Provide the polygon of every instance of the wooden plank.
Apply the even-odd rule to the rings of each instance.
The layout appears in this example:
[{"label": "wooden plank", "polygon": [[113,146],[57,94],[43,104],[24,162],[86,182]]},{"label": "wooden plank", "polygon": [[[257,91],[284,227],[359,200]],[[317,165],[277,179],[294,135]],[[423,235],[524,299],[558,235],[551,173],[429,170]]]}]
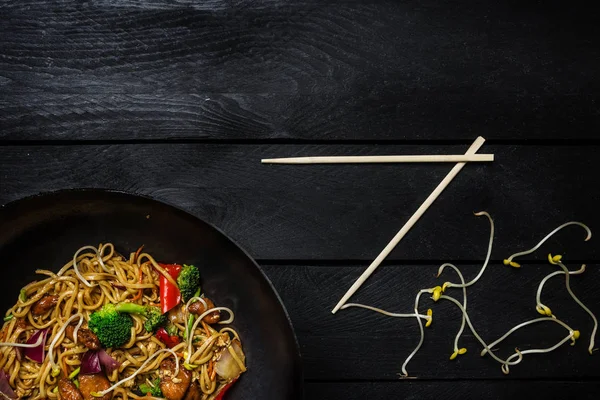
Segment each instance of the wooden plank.
[{"label": "wooden plank", "polygon": [[[400,3],[322,2],[264,3],[259,1],[239,9],[195,9],[185,5],[166,9],[130,7],[98,4],[68,6],[59,2],[51,3],[27,2],[4,8],[6,15],[0,31],[13,33],[3,44],[5,55],[2,64],[10,74],[6,78],[20,80],[19,62],[34,68],[28,88],[79,88],[84,92],[145,89],[152,94],[160,88],[214,88],[218,91],[249,92],[310,93],[348,88],[360,83],[364,89],[403,86],[410,89],[434,89],[439,85],[450,91],[471,89],[480,86],[523,93],[532,89],[558,89],[556,81],[569,79],[571,93],[590,85],[586,79],[597,65],[598,49],[592,35],[599,28],[594,25],[598,16],[591,13],[566,13],[550,7],[538,14],[526,9],[516,10],[501,4],[481,4],[465,1],[441,8],[435,1],[422,2],[417,9]],[[575,31],[568,35],[550,29],[559,16],[564,24]],[[556,66],[571,65],[576,54],[579,72],[557,71]],[[588,40],[574,40],[577,33],[590,33]],[[528,79],[528,87],[518,87],[524,74]],[[118,78],[117,86],[99,85]],[[314,84],[323,82],[331,84],[320,87]],[[498,34],[489,41],[489,34]],[[493,22],[488,15],[497,16]]]},{"label": "wooden plank", "polygon": [[338,383],[324,382],[309,382],[305,384],[306,398],[318,400],[358,400],[371,399],[375,400],[393,399],[414,400],[440,398],[451,400],[474,399],[503,400],[507,399],[524,400],[535,398],[565,399],[570,398],[596,400],[599,385],[598,381],[582,382],[558,381],[455,381],[448,382],[433,381],[413,381],[405,380],[393,382],[342,382]]},{"label": "wooden plank", "polygon": [[[396,2],[289,2],[271,1],[223,2],[124,2],[106,1],[72,5],[27,0],[5,4],[0,25],[0,89],[0,115],[7,120],[2,136],[14,139],[32,138],[105,139],[233,137],[237,138],[354,139],[466,139],[481,134],[491,139],[552,138],[594,138],[599,126],[597,104],[600,85],[597,76],[600,56],[598,15],[584,8],[511,6],[497,2],[481,3],[463,0],[446,7],[433,0],[421,1],[418,7]],[[228,125],[217,127],[219,119]]]},{"label": "wooden plank", "polygon": [[[0,146],[0,204],[47,190],[82,187],[112,188],[146,195],[178,206],[220,227],[259,259],[363,260],[371,262],[449,170],[449,165],[347,165],[277,166],[259,164],[263,157],[338,154],[436,154],[464,152],[465,146],[334,146],[148,144],[144,145]],[[482,150],[496,155],[496,161],[485,165],[468,165],[390,256],[390,260],[479,260],[485,257],[489,232],[488,221],[472,216],[473,211],[487,210],[496,219],[497,227],[493,258],[497,260],[533,245],[555,227],[570,220],[579,220],[590,225],[593,230],[600,225],[600,216],[593,212],[600,194],[595,175],[597,146],[486,146]],[[547,252],[567,253],[569,259],[600,260],[600,248],[594,245],[595,238],[583,243],[584,231],[571,227],[547,243],[532,259],[544,260]]]},{"label": "wooden plank", "polygon": [[0,140],[153,140],[162,139],[261,140],[268,139],[291,140],[359,140],[374,141],[421,140],[457,140],[468,141],[481,133],[489,139],[595,139],[599,121],[595,95],[583,93],[560,100],[560,93],[547,98],[522,98],[517,109],[511,100],[495,99],[495,92],[480,92],[467,96],[455,95],[403,94],[399,89],[372,96],[359,91],[309,95],[221,93],[203,92],[198,93],[108,94],[85,93],[68,94],[58,93],[3,94],[0,98]]},{"label": "wooden plank", "polygon": [[[392,318],[362,309],[345,309],[332,316],[330,309],[363,269],[357,266],[336,267],[328,266],[270,265],[262,267],[278,291],[289,313],[300,343],[307,379],[329,380],[342,379],[361,379],[368,380],[397,379],[402,364],[419,341],[419,329],[415,320]],[[517,270],[498,264],[491,264],[477,283],[468,290],[468,311],[476,330],[486,341],[491,342],[519,323],[540,317],[535,310],[535,293],[542,278],[556,269],[550,265],[527,266]],[[421,301],[423,313],[428,308],[433,309],[433,324],[427,329],[423,347],[408,365],[409,374],[420,379],[506,379],[497,363],[489,357],[480,357],[481,346],[467,329],[459,343],[468,349],[467,353],[450,362],[454,339],[460,325],[461,313],[449,302],[434,303],[425,295]],[[545,285],[541,300],[562,320],[582,333],[574,348],[567,344],[550,354],[526,356],[521,364],[511,367],[509,379],[600,378],[596,356],[591,356],[586,352],[593,324],[591,318],[570,298],[564,286],[564,279],[554,278]],[[445,280],[458,281],[453,271],[445,271],[443,277],[436,279],[438,265],[395,265],[380,268],[351,300],[398,313],[411,312],[417,290],[442,284]],[[509,357],[517,346],[521,349],[550,347],[568,334],[565,329],[551,323],[543,323],[517,332],[497,347],[500,357]],[[572,277],[571,289],[596,315],[600,315],[600,269],[591,264],[585,274]],[[460,268],[468,280],[479,272],[479,265],[466,265]],[[462,299],[462,290],[449,288],[447,295]]]}]

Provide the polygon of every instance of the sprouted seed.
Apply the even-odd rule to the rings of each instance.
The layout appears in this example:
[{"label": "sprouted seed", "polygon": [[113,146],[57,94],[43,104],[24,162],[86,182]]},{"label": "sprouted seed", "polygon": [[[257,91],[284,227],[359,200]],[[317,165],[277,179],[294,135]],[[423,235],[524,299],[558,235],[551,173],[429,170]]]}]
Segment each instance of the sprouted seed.
[{"label": "sprouted seed", "polygon": [[[549,317],[554,317],[550,308],[541,301],[541,296],[543,288],[546,282],[553,277],[556,276],[565,274],[565,272],[561,270],[562,271],[556,271],[548,275],[540,282],[536,295],[536,311],[542,315],[551,316]],[[585,270],[585,265],[581,265],[583,266],[578,270],[573,271],[569,271],[569,275],[575,275],[583,273]]]},{"label": "sprouted seed", "polygon": [[[488,218],[490,225],[490,234],[487,254],[484,262],[478,274],[472,280],[467,283],[463,282],[459,284],[455,283],[447,282],[444,283],[443,288],[444,289],[451,287],[461,287],[463,288],[471,286],[479,280],[483,274],[489,262],[493,246],[494,232],[494,223],[489,213],[482,211],[474,214],[476,216],[485,216]],[[439,276],[441,272],[438,272],[438,276]]]},{"label": "sprouted seed", "polygon": [[[594,326],[590,338],[590,343],[587,351],[591,354],[594,352],[595,336],[597,331],[598,323],[596,318],[589,308],[584,305],[575,295],[570,288],[570,282],[569,275],[571,274],[564,264],[561,263],[562,255],[557,255],[553,256],[549,253],[548,260],[551,264],[558,265],[562,270],[565,275],[565,284],[567,290],[576,303],[588,313],[594,322]],[[592,235],[590,228],[586,225],[580,222],[575,221],[571,221],[557,227],[547,235],[535,246],[531,249],[514,254],[504,260],[504,265],[510,265],[514,267],[520,267],[520,265],[513,260],[514,258],[533,253],[546,241],[552,236],[567,226],[574,225],[582,227],[586,232],[587,234],[584,241],[588,241]],[[541,292],[542,283],[540,283],[540,288],[538,288],[538,295],[536,309],[540,314],[551,316],[553,315],[551,309],[539,301],[539,297]],[[546,283],[547,277],[542,282]],[[585,270],[585,265],[581,267]]]},{"label": "sprouted seed", "polygon": [[[421,347],[424,341],[424,330],[421,318],[417,316],[416,319],[418,323],[420,332],[420,339],[417,345],[413,351],[409,355],[405,360],[401,368],[402,373],[400,376],[403,378],[408,378],[409,376],[406,367],[410,361],[417,353]],[[415,315],[419,315],[419,311],[418,311],[420,299],[421,296],[426,293],[432,293],[432,289],[423,289],[418,292],[415,299],[414,311]],[[428,310],[428,315],[430,318],[426,324],[426,327],[430,326],[432,322],[432,314],[431,310]]]},{"label": "sprouted seed", "polygon": [[[510,362],[508,360],[504,360],[497,356],[495,354],[491,349],[476,331],[474,328],[466,310],[465,310],[460,302],[454,298],[446,295],[441,295],[440,299],[448,300],[454,303],[458,307],[465,317],[467,324],[474,336],[488,352],[490,356],[500,363],[503,367],[503,372],[508,375],[508,365],[515,365],[521,362],[522,358],[522,354],[517,350],[516,351],[519,356],[518,360]],[[506,365],[506,367],[503,366]]]},{"label": "sprouted seed", "polygon": [[[590,340],[588,348],[589,355],[593,354],[595,341],[595,336],[597,331],[598,325],[597,319],[590,309],[581,302],[578,298],[573,292],[570,286],[569,270],[567,268],[561,261],[562,257],[558,256],[552,257],[549,253],[548,258],[551,263],[557,265],[562,269],[565,274],[565,282],[566,288],[568,292],[577,304],[585,311],[589,314],[593,321],[594,325],[590,336]],[[584,269],[585,265],[582,266]]]},{"label": "sprouted seed", "polygon": [[[443,285],[421,290],[415,296],[414,313],[393,313],[376,307],[355,303],[348,303],[340,308],[345,309],[354,307],[370,310],[390,317],[401,318],[416,318],[420,333],[420,338],[416,346],[402,364],[400,376],[408,379],[407,365],[418,352],[423,345],[425,334],[422,320],[426,320],[425,327],[429,327],[432,323],[432,310],[428,309],[425,315],[419,312],[420,297],[428,292],[435,303],[442,299],[453,302],[462,312],[462,322],[454,341],[454,345],[450,360],[454,360],[458,355],[467,353],[467,348],[459,348],[459,341],[467,325],[474,336],[484,348],[479,355],[484,356],[488,354],[501,365],[501,369],[504,374],[508,374],[511,366],[518,365],[526,354],[539,354],[552,352],[571,339],[572,346],[580,336],[580,331],[575,330],[554,315],[549,307],[541,301],[541,296],[544,286],[549,279],[559,275],[565,275],[565,285],[567,290],[576,303],[590,315],[594,323],[594,327],[591,334],[588,350],[591,355],[594,350],[595,338],[598,326],[596,316],[575,296],[570,287],[569,276],[583,273],[586,269],[584,264],[579,270],[569,271],[563,263],[560,255],[555,256],[549,255],[548,259],[551,264],[557,265],[562,269],[545,276],[539,284],[536,295],[536,310],[542,317],[523,322],[511,328],[502,336],[488,345],[476,331],[467,312],[467,289],[479,280],[488,266],[494,241],[494,222],[489,213],[482,211],[474,214],[478,216],[486,216],[490,223],[490,232],[488,248],[486,257],[478,274],[470,281],[465,283],[465,279],[459,268],[449,263],[442,264],[438,269],[437,278],[441,275],[446,267],[452,268],[458,275],[460,283],[446,281]],[[492,349],[518,330],[531,325],[549,321],[560,325],[568,331],[568,335],[552,346],[547,348],[533,348],[522,351],[516,348],[514,353],[504,360],[496,355]],[[579,226],[586,230],[585,242],[589,240],[592,235],[591,230],[583,223],[572,221],[559,226],[549,233],[531,249],[513,254],[502,262],[505,264],[517,268],[522,266],[513,259],[535,252],[551,237],[566,227],[573,225]],[[448,288],[463,288],[463,302],[444,294]]]},{"label": "sprouted seed", "polygon": [[72,263],[68,264],[60,270],[57,274],[59,276],[63,275],[70,266],[72,266],[77,276],[85,286],[90,287],[94,286],[90,282],[85,279],[80,272],[77,264],[78,258],[84,258],[80,254],[86,250],[93,250],[98,255],[98,249],[93,246],[85,246],[81,248],[74,254]]},{"label": "sprouted seed", "polygon": [[[502,336],[500,338],[489,344],[490,349],[491,348],[495,347],[507,338],[512,334],[518,330],[530,325],[539,323],[544,322],[553,322],[558,324],[564,327],[569,333],[570,337],[577,335],[576,340],[579,336],[578,331],[574,330],[565,323],[557,318],[546,317],[542,317],[527,321],[522,323],[515,326],[508,331]],[[484,348],[479,355],[483,356],[487,353],[487,349]],[[520,354],[527,354],[525,350]],[[526,351],[529,352],[529,350]]]},{"label": "sprouted seed", "polygon": [[76,319],[82,320],[84,318],[82,314],[78,313],[73,315],[64,323],[59,328],[57,333],[52,341],[49,346],[48,351],[48,359],[50,360],[50,364],[52,369],[51,376],[54,377],[58,376],[60,373],[60,369],[56,361],[53,353],[55,346],[62,337],[62,335],[65,331],[67,327],[70,323]]},{"label": "sprouted seed", "polygon": [[[511,355],[507,360],[510,363],[512,363],[512,358],[521,356],[520,358],[522,361],[522,356],[528,354],[539,354],[548,353],[555,350],[561,346],[567,341],[572,340],[574,345],[575,341],[579,336],[579,331],[571,331],[568,336],[567,336],[559,342],[553,346],[548,348],[542,349],[532,349],[521,351]],[[505,365],[502,366],[504,372]],[[515,365],[514,363],[509,365]]]},{"label": "sprouted seed", "polygon": [[[453,269],[458,275],[461,282],[460,286],[463,290],[463,309],[466,310],[467,308],[467,296],[466,287],[463,276],[459,269],[453,264],[445,263],[440,266],[438,272],[437,276],[439,277],[443,271],[445,267],[449,267]],[[466,348],[459,348],[458,343],[459,339],[463,332],[465,327],[466,319],[465,314],[463,314],[460,328],[455,338],[454,345],[454,350],[450,357],[450,360],[454,360],[458,355],[466,354],[467,350]],[[442,290],[446,289],[442,286]]]},{"label": "sprouted seed", "polygon": [[591,230],[585,224],[575,221],[572,221],[565,223],[556,228],[547,235],[539,242],[532,248],[528,250],[516,253],[504,260],[504,265],[509,265],[518,269],[521,265],[514,261],[513,260],[514,258],[530,254],[534,252],[544,243],[551,237],[558,232],[568,226],[573,225],[580,226],[586,230],[587,235],[584,241],[587,241],[591,238],[592,234]]}]

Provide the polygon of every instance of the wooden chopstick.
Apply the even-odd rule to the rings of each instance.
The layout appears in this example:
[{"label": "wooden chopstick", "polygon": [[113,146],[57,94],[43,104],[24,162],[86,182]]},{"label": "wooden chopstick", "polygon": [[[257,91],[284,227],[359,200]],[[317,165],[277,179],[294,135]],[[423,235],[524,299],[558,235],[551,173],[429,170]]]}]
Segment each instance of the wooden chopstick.
[{"label": "wooden chopstick", "polygon": [[276,158],[266,159],[262,159],[260,163],[269,164],[325,164],[348,163],[408,163],[457,162],[490,162],[494,160],[494,154],[468,154],[462,155],[394,155],[372,156],[327,156],[305,157]]},{"label": "wooden chopstick", "polygon": [[[459,172],[466,164],[463,162],[458,162],[452,169],[399,231],[377,257],[347,291],[335,307],[333,308],[332,313],[335,314],[369,277],[400,241],[437,198]],[[478,151],[486,140],[479,136],[468,149],[465,155],[472,155]]]}]

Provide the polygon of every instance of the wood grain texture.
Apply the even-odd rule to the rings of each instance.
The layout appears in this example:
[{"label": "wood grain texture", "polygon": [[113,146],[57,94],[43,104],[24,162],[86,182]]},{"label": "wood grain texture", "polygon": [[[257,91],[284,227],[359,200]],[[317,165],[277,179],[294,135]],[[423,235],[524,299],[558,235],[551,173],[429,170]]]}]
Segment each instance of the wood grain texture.
[{"label": "wood grain texture", "polygon": [[259,0],[238,2],[99,1],[83,3],[24,1],[3,3],[0,25],[0,120],[3,139],[48,139],[227,138],[362,139],[369,140],[408,139],[467,139],[478,134],[497,139],[548,138],[596,138],[598,119],[599,15],[582,8],[565,9],[557,3],[524,5],[512,2],[485,3],[463,0],[445,8],[430,0],[411,5],[393,1],[289,2]]},{"label": "wood grain texture", "polygon": [[474,399],[503,400],[508,399],[531,399],[531,392],[540,398],[565,399],[575,396],[581,399],[596,399],[599,385],[598,381],[584,382],[552,381],[482,381],[441,382],[401,380],[394,382],[368,382],[318,383],[310,382],[305,385],[307,399],[324,400],[334,399],[357,400],[371,399],[376,400],[398,399],[413,400],[440,398],[451,400]]},{"label": "wood grain texture", "polygon": [[[145,145],[0,146],[0,204],[43,191],[80,187],[108,188],[143,194],[176,205],[221,228],[259,259],[361,260],[371,262],[451,168],[447,164],[278,166],[259,164],[262,157],[314,155],[461,153],[467,146],[330,146],[149,144]],[[497,155],[495,162],[484,165],[467,165],[389,257],[393,260],[480,260],[485,256],[489,232],[488,221],[472,216],[473,211],[488,210],[497,221],[496,243],[492,257],[497,260],[530,247],[558,225],[571,220],[581,220],[594,229],[600,226],[599,214],[592,212],[600,196],[596,176],[585,172],[595,170],[596,146],[484,146],[483,151]],[[531,259],[544,260],[547,252],[564,253],[572,260],[600,260],[600,248],[591,242],[582,242],[585,234],[581,229],[572,227],[550,241]]]},{"label": "wood grain texture", "polygon": [[[563,102],[555,99],[539,100],[538,105],[527,101],[517,109],[511,103],[501,107],[502,117],[495,115],[495,108],[473,109],[465,101],[477,103],[484,108],[487,100],[458,97],[449,101],[441,96],[418,96],[401,98],[391,89],[380,98],[380,94],[345,93],[314,95],[207,93],[133,94],[66,94],[58,93],[0,94],[0,140],[28,141],[39,140],[74,140],[101,141],[181,139],[194,140],[263,140],[267,139],[327,141],[332,140],[379,141],[418,140],[446,140],[467,141],[480,134],[493,140],[565,138],[568,134],[573,139],[596,139],[599,125],[597,98],[584,95],[583,100]],[[519,113],[519,123],[513,123]]]},{"label": "wood grain texture", "polygon": [[[333,316],[330,310],[362,270],[362,266],[338,266],[269,265],[262,267],[275,286],[288,310],[298,336],[305,365],[307,379],[326,380],[330,379],[367,380],[397,379],[403,361],[413,350],[419,339],[419,330],[415,320],[391,318],[366,310],[353,308],[341,310]],[[491,342],[519,323],[540,317],[535,310],[535,295],[539,282],[556,269],[550,265],[527,266],[519,270],[492,263],[477,283],[468,290],[468,311],[476,330],[486,341]],[[488,357],[480,357],[481,346],[467,329],[459,344],[469,351],[452,362],[447,358],[452,354],[454,338],[460,326],[461,312],[448,301],[435,302],[423,295],[420,311],[424,312],[430,307],[433,311],[433,324],[427,329],[423,347],[407,367],[410,375],[422,379],[506,379],[497,363]],[[511,368],[509,379],[586,378],[600,378],[596,357],[588,355],[587,348],[593,323],[589,315],[575,304],[566,291],[563,278],[554,277],[545,285],[541,300],[560,318],[583,334],[574,348],[567,344],[551,354],[525,356],[523,363]],[[434,278],[439,265],[395,265],[379,268],[350,301],[382,308],[391,312],[410,313],[418,290],[440,285],[445,281],[458,282],[456,274],[449,269],[439,278]],[[569,334],[566,330],[552,323],[542,323],[519,331],[497,347],[500,357],[509,357],[516,346],[520,349],[550,347]],[[596,313],[600,314],[600,269],[594,264],[582,275],[572,277],[571,287],[575,294]],[[477,276],[480,265],[465,265],[460,267],[467,280]],[[462,300],[462,290],[448,288],[447,294]]]},{"label": "wood grain texture", "polygon": [[[447,165],[335,165],[289,166],[260,165],[260,158],[301,156],[413,154],[460,154],[478,134],[490,140],[481,151],[497,155],[493,164],[467,166],[352,300],[399,312],[410,311],[416,290],[444,282],[434,276],[439,262],[458,261],[466,276],[475,276],[485,255],[489,231],[487,220],[472,216],[472,211],[489,210],[496,222],[496,243],[488,270],[469,292],[469,310],[476,328],[488,340],[501,335],[511,326],[535,316],[535,292],[539,280],[555,269],[544,261],[548,252],[564,254],[567,265],[573,269],[588,261],[587,273],[572,278],[572,289],[596,314],[600,313],[600,251],[595,236],[585,244],[579,227],[566,229],[516,270],[498,263],[509,254],[530,246],[559,224],[573,219],[588,223],[596,236],[600,218],[595,210],[600,198],[596,162],[600,121],[600,15],[587,5],[559,2],[474,1],[308,0],[168,0],[0,1],[0,204],[43,191],[81,187],[108,188],[143,194],[177,206],[221,228],[258,260],[284,301],[297,333],[304,361],[307,399],[466,399],[597,398],[600,379],[597,357],[585,352],[592,322],[564,291],[564,279],[555,278],[547,284],[542,300],[583,334],[575,347],[566,345],[549,355],[529,356],[506,377],[489,357],[478,357],[480,347],[468,331],[461,341],[469,352],[453,361],[448,360],[461,315],[452,304],[422,299],[435,313],[422,350],[407,367],[416,380],[399,380],[397,373],[419,338],[415,321],[388,318],[365,310],[349,309],[332,316],[330,309],[451,168]],[[553,344],[565,331],[552,325],[540,325],[513,335],[499,350],[505,357],[512,349]],[[444,275],[455,282],[452,271]]]}]

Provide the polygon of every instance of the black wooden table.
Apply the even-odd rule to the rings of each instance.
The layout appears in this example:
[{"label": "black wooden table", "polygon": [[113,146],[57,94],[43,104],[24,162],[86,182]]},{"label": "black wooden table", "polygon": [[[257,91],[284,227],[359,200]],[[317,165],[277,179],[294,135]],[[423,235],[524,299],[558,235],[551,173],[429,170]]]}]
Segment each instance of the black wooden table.
[{"label": "black wooden table", "polygon": [[[478,134],[488,139],[481,152],[496,154],[494,163],[468,164],[352,300],[399,312],[410,312],[416,291],[442,283],[434,275],[441,262],[455,262],[470,280],[478,271],[486,252],[489,229],[485,219],[472,216],[473,211],[487,210],[496,220],[496,242],[488,271],[469,291],[469,309],[475,327],[489,342],[519,322],[535,317],[535,291],[540,279],[557,268],[546,263],[547,252],[561,253],[572,270],[587,262],[587,272],[571,278],[574,292],[595,312],[600,314],[600,249],[597,238],[583,243],[584,231],[570,227],[523,261],[519,270],[501,265],[507,255],[528,248],[561,223],[576,219],[600,230],[598,157],[600,118],[600,17],[589,8],[572,2],[444,1],[205,0],[0,1],[0,204],[44,191],[79,187],[112,188],[146,195],[178,206],[226,231],[254,256],[277,288],[292,318],[305,364],[306,399],[453,399],[598,398],[600,357],[586,352],[593,322],[567,295],[563,278],[550,281],[544,291],[544,304],[583,333],[575,347],[565,345],[551,354],[526,356],[506,377],[489,357],[479,357],[480,346],[468,330],[460,342],[470,351],[450,362],[453,338],[460,323],[460,312],[450,303],[422,301],[435,312],[422,349],[408,366],[412,379],[399,380],[400,365],[416,344],[420,335],[414,319],[393,319],[355,308],[331,315],[331,308],[451,168],[451,164],[261,166],[262,157],[317,155],[462,154]],[[498,348],[504,358],[518,348],[549,347],[565,334],[564,329],[547,323],[519,332]]]}]

